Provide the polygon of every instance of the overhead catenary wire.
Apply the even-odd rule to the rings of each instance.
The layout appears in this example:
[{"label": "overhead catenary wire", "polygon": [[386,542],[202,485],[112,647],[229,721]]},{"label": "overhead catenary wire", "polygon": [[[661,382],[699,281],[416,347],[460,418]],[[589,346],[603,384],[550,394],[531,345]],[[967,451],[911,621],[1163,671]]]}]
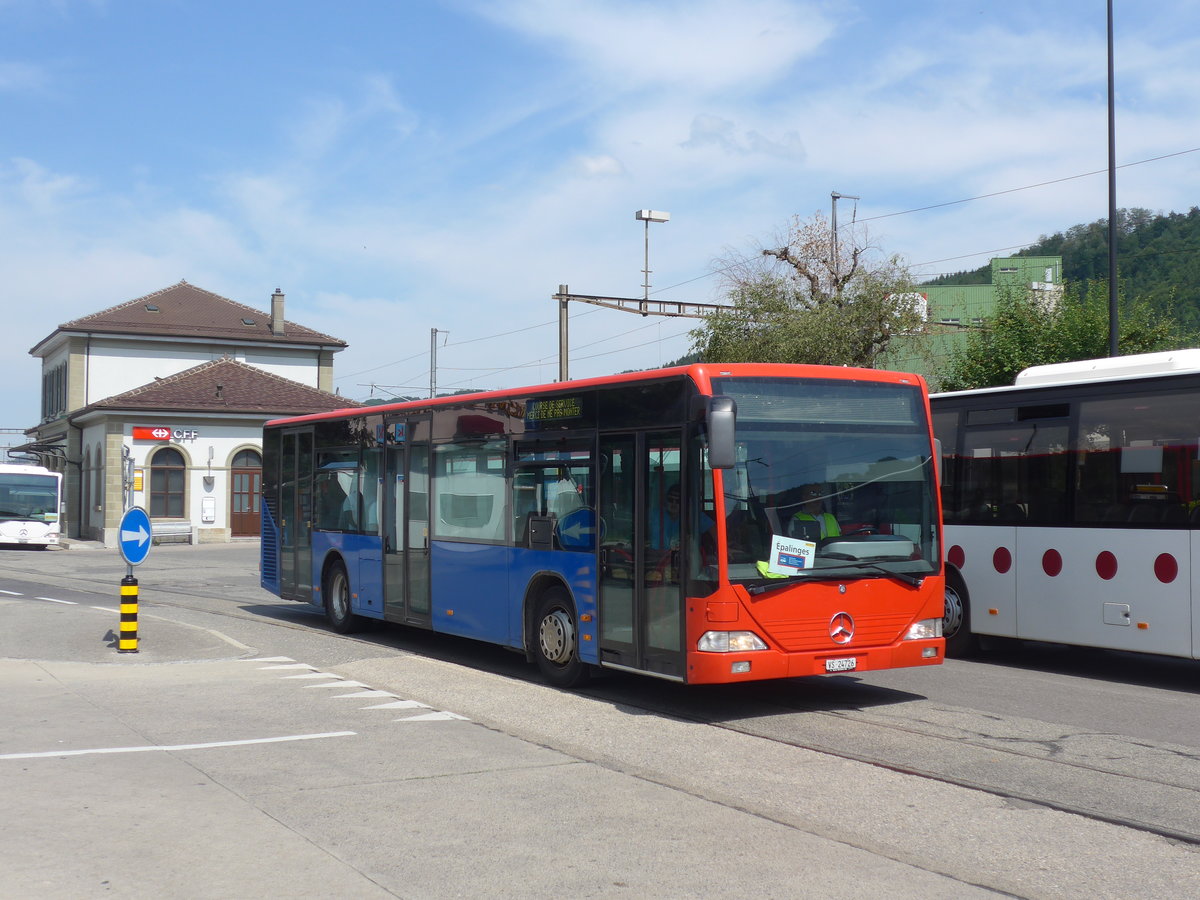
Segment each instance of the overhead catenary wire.
[{"label": "overhead catenary wire", "polygon": [[[947,201],[856,219],[860,223],[929,211],[1053,185],[1106,173],[1108,169],[1100,169],[959,199]],[[1001,248],[979,251],[912,264],[913,269],[945,262],[1017,250],[1039,243],[1042,238]],[[446,344],[447,347],[462,346],[500,338],[556,325],[557,321],[547,321],[503,332]],[[721,274],[737,267],[736,263],[651,291],[656,295]],[[1199,146],[1122,164],[1115,168],[1124,169],[1200,152]],[[356,377],[429,355],[427,351],[336,378],[342,382],[347,378]],[[545,365],[556,357],[552,354],[534,361],[488,370],[492,375]],[[574,358],[581,359],[591,359],[639,348],[658,341],[653,341],[603,353]],[[601,341],[614,340],[640,330],[632,329]],[[599,311],[592,310],[579,314],[576,319]],[[1163,253],[1184,252],[1184,250],[1158,251]],[[452,367],[442,368],[457,371],[465,371]],[[672,337],[682,336],[685,332]]]}]

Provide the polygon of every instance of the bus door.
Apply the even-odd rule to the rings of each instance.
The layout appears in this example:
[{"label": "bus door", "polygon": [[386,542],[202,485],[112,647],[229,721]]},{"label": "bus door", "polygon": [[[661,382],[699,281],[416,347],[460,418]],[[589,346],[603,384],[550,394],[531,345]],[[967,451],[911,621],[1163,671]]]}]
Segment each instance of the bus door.
[{"label": "bus door", "polygon": [[681,435],[679,430],[600,436],[600,507],[603,515],[599,599],[601,660],[612,665],[679,678],[685,677],[683,594],[681,574],[680,491],[684,487],[680,462]]},{"label": "bus door", "polygon": [[285,431],[282,435],[280,462],[279,528],[280,534],[280,596],[289,599],[307,601],[312,600],[311,555],[313,431],[309,428]]},{"label": "bus door", "polygon": [[[388,423],[384,480],[384,570],[385,618],[390,621],[423,626],[430,625],[430,574],[429,477],[430,445],[426,438],[428,420],[410,419]],[[422,440],[407,439],[419,434]]]}]

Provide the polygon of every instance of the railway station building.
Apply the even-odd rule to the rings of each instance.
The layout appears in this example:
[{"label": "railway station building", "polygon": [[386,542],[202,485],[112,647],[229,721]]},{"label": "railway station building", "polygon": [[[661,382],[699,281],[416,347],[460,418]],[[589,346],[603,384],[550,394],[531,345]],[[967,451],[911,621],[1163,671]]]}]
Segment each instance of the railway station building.
[{"label": "railway station building", "polygon": [[41,419],[26,432],[26,442],[9,453],[64,473],[63,536],[117,547],[119,521],[126,508],[139,505],[149,513],[156,541],[222,542],[259,535],[263,423],[274,418],[358,405],[333,393],[333,358],[347,343],[284,319],[285,294],[276,289],[266,312],[182,282],[61,325],[28,351],[42,363]]}]

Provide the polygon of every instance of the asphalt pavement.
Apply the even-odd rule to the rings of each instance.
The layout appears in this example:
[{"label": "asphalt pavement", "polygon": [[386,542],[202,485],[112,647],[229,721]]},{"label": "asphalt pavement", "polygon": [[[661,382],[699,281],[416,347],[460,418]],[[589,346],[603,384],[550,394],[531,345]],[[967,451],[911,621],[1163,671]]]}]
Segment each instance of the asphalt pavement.
[{"label": "asphalt pavement", "polygon": [[[159,602],[203,584],[246,609],[263,602],[248,547],[157,547],[138,574],[145,585],[137,654],[117,653],[117,584],[126,567],[114,551],[78,544],[70,550],[0,555],[0,679],[5,727],[0,734],[0,789],[5,799],[0,895],[15,897],[812,897],[1193,896],[1197,869],[1194,849],[1167,847],[1161,839],[1047,810],[1016,810],[990,795],[661,717],[380,647],[351,646],[317,627],[300,637],[264,626],[245,630]],[[1048,830],[1041,876],[1035,852],[1005,848],[1005,831],[1016,826]],[[1095,877],[1083,861],[1113,854],[1126,854]],[[972,849],[946,825],[973,829],[980,843]],[[1078,860],[1078,872],[1062,871],[1063,860]],[[963,850],[946,856],[943,845],[960,842]]]}]

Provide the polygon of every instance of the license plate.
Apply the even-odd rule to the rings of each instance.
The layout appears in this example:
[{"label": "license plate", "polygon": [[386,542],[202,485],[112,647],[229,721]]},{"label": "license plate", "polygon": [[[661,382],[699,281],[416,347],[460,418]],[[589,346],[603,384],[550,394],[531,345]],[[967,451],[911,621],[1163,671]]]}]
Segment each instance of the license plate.
[{"label": "license plate", "polygon": [[857,665],[857,658],[847,658],[827,659],[825,665],[826,672],[839,672],[855,670]]}]

